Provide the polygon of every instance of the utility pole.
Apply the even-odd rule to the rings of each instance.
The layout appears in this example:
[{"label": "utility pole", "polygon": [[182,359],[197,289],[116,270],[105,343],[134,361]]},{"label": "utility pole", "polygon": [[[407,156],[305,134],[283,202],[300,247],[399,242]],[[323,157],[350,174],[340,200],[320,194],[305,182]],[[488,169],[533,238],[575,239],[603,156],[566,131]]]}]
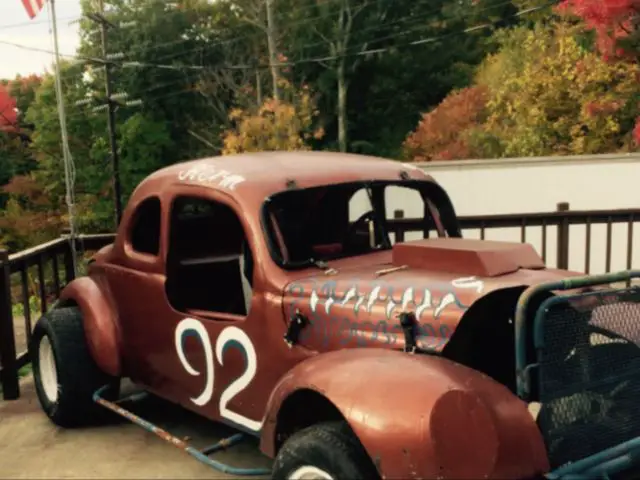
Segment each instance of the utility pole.
[{"label": "utility pole", "polygon": [[99,13],[89,14],[88,17],[100,25],[102,50],[104,63],[105,79],[105,87],[106,105],[108,113],[108,130],[112,161],[112,177],[114,197],[115,223],[116,229],[119,226],[122,215],[122,203],[119,159],[116,134],[115,115],[116,103],[112,98],[112,92],[111,63],[108,59],[107,46],[107,42],[108,36],[107,32],[108,28],[115,27],[104,16],[104,0],[98,0]]},{"label": "utility pole", "polygon": [[270,68],[273,82],[273,96],[276,101],[280,99],[278,80],[279,76],[278,72],[278,68],[276,64],[278,60],[276,43],[277,31],[273,16],[273,0],[265,0],[266,5],[267,27],[267,36],[269,55]]}]

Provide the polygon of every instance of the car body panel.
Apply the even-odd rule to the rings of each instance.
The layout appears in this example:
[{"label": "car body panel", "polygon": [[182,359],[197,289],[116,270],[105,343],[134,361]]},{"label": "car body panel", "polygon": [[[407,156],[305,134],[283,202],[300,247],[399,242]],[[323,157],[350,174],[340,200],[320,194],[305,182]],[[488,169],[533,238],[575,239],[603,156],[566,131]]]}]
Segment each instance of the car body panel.
[{"label": "car body panel", "polygon": [[61,293],[59,303],[65,305],[77,304],[83,314],[85,335],[89,349],[98,366],[106,373],[113,376],[119,376],[122,372],[122,339],[119,320],[107,279],[99,274],[75,279],[66,286]]},{"label": "car body panel", "polygon": [[[492,292],[513,287],[524,287],[540,282],[557,280],[580,274],[552,269],[521,269],[498,277],[486,278],[474,276],[460,277],[454,273],[414,268],[407,268],[382,275],[376,274],[392,264],[392,251],[362,257],[359,264],[342,267],[340,261],[332,264],[337,273],[329,276],[319,273],[296,279],[286,286],[284,300],[287,318],[297,311],[311,319],[312,327],[300,337],[301,344],[318,351],[360,346],[389,346],[395,348],[404,348],[404,338],[397,315],[407,309],[414,311],[419,324],[419,340],[423,348],[438,351],[442,350],[454,333],[464,314],[472,304]],[[474,246],[479,241],[465,240]]]},{"label": "car body panel", "polygon": [[266,441],[274,435],[278,411],[286,398],[302,388],[312,390],[329,398],[340,410],[379,469],[389,478],[439,478],[448,479],[471,478],[526,478],[549,470],[541,434],[532,421],[526,405],[503,386],[478,372],[440,357],[420,355],[410,355],[390,350],[368,349],[346,349],[319,355],[296,366],[277,386],[271,398],[261,447],[273,455],[273,445]]}]

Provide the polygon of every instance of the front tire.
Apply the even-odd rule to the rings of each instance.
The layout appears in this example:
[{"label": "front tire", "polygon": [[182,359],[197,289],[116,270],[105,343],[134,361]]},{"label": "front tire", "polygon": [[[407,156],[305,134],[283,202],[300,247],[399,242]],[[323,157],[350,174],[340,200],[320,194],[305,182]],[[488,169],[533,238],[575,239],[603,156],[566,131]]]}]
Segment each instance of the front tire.
[{"label": "front tire", "polygon": [[106,374],[100,370],[94,361],[87,346],[81,312],[77,307],[55,309],[40,318],[33,331],[30,348],[36,392],[42,409],[52,422],[61,427],[69,428],[101,423],[107,418],[107,410],[93,402],[93,393],[106,384],[112,385],[111,393],[117,394],[117,379]]},{"label": "front tire", "polygon": [[380,478],[368,455],[349,427],[345,422],[327,422],[314,425],[297,432],[286,441],[278,453],[274,462],[272,480],[371,480]]}]

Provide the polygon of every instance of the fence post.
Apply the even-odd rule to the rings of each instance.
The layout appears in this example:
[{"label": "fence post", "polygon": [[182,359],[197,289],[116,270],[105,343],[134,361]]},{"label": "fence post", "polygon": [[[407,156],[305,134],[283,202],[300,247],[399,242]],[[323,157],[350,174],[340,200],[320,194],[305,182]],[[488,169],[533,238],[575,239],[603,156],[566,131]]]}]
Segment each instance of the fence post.
[{"label": "fence post", "polygon": [[[404,242],[405,234],[404,228],[401,224],[395,223],[394,226],[395,243]],[[394,220],[402,220],[404,217],[404,211],[399,209],[400,210],[394,210],[393,215]]]},{"label": "fence post", "polygon": [[[570,225],[568,217],[565,216],[560,218],[558,225],[557,242],[557,268],[562,269],[568,269],[569,259],[569,235]],[[568,212],[570,209],[570,204],[567,202],[561,202],[557,204],[557,212]]]},{"label": "fence post", "polygon": [[15,336],[12,313],[12,304],[10,274],[9,256],[7,250],[0,250],[0,361],[1,365],[0,376],[0,382],[2,386],[4,400],[14,400],[19,398],[20,394],[16,353]]}]

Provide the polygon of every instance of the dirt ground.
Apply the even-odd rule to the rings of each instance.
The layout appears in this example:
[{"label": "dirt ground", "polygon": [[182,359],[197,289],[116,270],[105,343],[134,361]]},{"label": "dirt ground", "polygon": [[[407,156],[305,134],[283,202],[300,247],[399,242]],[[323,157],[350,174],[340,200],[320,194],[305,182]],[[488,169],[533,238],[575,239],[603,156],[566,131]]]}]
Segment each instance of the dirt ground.
[{"label": "dirt ground", "polygon": [[[22,396],[18,401],[6,402],[0,401],[0,477],[4,479],[28,478],[33,479],[57,478],[80,479],[189,479],[244,478],[226,475],[213,470],[183,452],[137,426],[123,420],[106,426],[77,430],[65,430],[54,427],[40,410],[31,376],[21,382]],[[136,406],[135,412],[181,438],[188,437],[195,447],[202,448],[236,432],[224,427],[207,421],[178,407],[166,403],[151,397]],[[211,458],[240,468],[269,467],[271,462],[259,452],[256,441],[248,441],[229,450],[214,454]]]}]

